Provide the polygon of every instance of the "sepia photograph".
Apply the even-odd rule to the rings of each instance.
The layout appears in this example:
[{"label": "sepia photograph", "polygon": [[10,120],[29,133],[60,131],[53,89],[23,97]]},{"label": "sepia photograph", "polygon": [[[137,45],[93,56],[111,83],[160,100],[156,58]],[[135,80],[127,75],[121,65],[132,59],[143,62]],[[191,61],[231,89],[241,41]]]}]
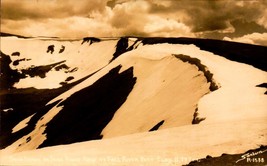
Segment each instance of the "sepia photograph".
[{"label": "sepia photograph", "polygon": [[1,0],[0,73],[0,166],[158,166],[267,166],[267,0],[262,0]]}]

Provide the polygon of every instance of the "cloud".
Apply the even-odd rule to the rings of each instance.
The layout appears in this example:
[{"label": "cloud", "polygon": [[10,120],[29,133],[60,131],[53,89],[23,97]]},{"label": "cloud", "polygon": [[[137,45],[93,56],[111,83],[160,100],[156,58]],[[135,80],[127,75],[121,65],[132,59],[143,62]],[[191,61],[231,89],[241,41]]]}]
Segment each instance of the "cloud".
[{"label": "cloud", "polygon": [[22,20],[27,19],[35,19],[58,18],[65,18],[71,16],[87,16],[92,12],[97,11],[101,11],[105,9],[106,1],[104,0],[96,0],[92,1],[84,0],[77,0],[79,1],[73,0],[26,0],[22,1],[12,0],[2,0],[1,3],[1,13],[2,19]]},{"label": "cloud", "polygon": [[251,34],[245,35],[241,37],[234,38],[224,37],[223,40],[232,41],[244,43],[253,44],[259,45],[263,45],[267,46],[267,33],[253,33]]},{"label": "cloud", "polygon": [[7,32],[9,33],[11,28],[13,30],[12,33],[17,34],[19,34],[27,36],[40,36],[71,37],[82,38],[86,36],[93,36],[98,37],[109,36],[112,32],[112,27],[106,23],[104,22],[93,19],[74,16],[76,17],[69,17],[62,20],[63,19],[48,19],[44,21],[36,21],[33,23],[29,20],[12,21],[8,21],[3,28],[1,28],[3,32]]},{"label": "cloud", "polygon": [[148,11],[149,5],[150,4],[145,1],[131,1],[129,2],[120,4],[116,4],[114,8],[112,9],[111,13],[111,17],[109,21],[108,21],[112,27],[113,27],[116,32],[115,36],[132,35],[143,36],[147,36],[146,32],[143,31],[145,25],[148,20],[149,16]]},{"label": "cloud", "polygon": [[39,33],[39,35],[55,36],[64,37],[68,36],[84,37],[84,35],[97,36],[150,36],[185,36],[223,39],[226,35],[231,38],[235,38],[256,32],[261,34],[267,32],[267,1],[193,1],[181,0],[177,1],[171,0],[166,0],[162,1],[156,0],[59,0],[25,0],[21,1],[13,0],[1,0],[1,31],[30,36],[34,36]]},{"label": "cloud", "polygon": [[144,31],[151,36],[163,36],[170,37],[174,36],[178,37],[179,36],[195,36],[190,32],[190,28],[184,24],[172,19],[164,19],[160,17],[156,16],[150,16],[148,20],[148,21],[144,27]]},{"label": "cloud", "polygon": [[261,25],[267,29],[267,7],[259,18],[258,21],[259,25]]},{"label": "cloud", "polygon": [[231,23],[232,21],[239,20],[244,20],[247,22],[254,22],[260,25],[266,25],[266,10],[267,6],[266,2],[260,1],[186,1],[182,0],[178,1],[163,1],[164,5],[158,3],[158,1],[151,0],[151,13],[160,14],[160,15],[169,17],[173,19],[179,20],[184,23],[191,28],[193,33],[199,33],[203,34],[212,32],[227,33],[235,27]]},{"label": "cloud", "polygon": [[[110,27],[103,21],[101,19],[106,16],[106,0],[96,0],[92,1],[84,0],[28,0],[21,1],[13,0],[1,0],[1,31],[10,33],[19,34],[27,36],[48,36],[71,37],[83,37],[89,35],[94,35],[96,36],[100,34],[107,35],[111,33],[105,30]],[[102,13],[101,18],[97,13]]]}]

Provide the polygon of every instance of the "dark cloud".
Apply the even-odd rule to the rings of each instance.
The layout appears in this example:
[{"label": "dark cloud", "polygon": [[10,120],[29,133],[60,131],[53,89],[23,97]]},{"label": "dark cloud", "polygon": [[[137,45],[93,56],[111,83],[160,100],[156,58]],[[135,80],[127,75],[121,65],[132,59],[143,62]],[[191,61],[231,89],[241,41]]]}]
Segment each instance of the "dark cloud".
[{"label": "dark cloud", "polygon": [[244,19],[237,19],[239,20],[234,20],[230,22],[231,24],[235,29],[234,37],[239,37],[244,35],[249,34],[256,32],[261,33],[267,32],[267,29],[262,26],[261,26],[254,21],[249,22]]},{"label": "dark cloud", "polygon": [[244,36],[245,35],[255,33],[262,33],[267,32],[266,28],[263,27],[256,23],[255,21],[249,22],[243,19],[238,19],[230,22],[230,24],[233,28],[234,32],[218,33],[220,32],[204,33],[203,32],[202,37],[209,38],[222,39],[225,37],[235,38]]},{"label": "dark cloud", "polygon": [[177,1],[164,1],[160,4],[155,0],[151,0],[151,4],[150,12],[156,14],[167,15],[167,17],[169,13],[175,13],[180,10],[186,17],[178,18],[182,16],[177,15],[172,16],[182,20],[185,24],[191,27],[192,32],[200,32],[219,31],[226,30],[232,26],[230,22],[234,20],[241,19],[245,20],[248,22],[257,22],[259,18],[263,16],[264,12],[267,7],[267,5],[261,1],[200,1],[187,1],[183,0]]}]

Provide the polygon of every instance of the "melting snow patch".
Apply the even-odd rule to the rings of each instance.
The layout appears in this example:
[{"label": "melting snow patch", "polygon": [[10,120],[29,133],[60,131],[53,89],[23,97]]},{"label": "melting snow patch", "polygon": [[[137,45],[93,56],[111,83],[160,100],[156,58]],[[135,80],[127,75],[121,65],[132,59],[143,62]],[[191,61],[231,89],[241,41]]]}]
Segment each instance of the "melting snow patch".
[{"label": "melting snow patch", "polygon": [[24,128],[28,125],[28,123],[30,120],[35,114],[32,115],[23,120],[19,123],[12,129],[12,133],[14,133]]},{"label": "melting snow patch", "polygon": [[13,111],[13,108],[10,108],[6,109],[1,110],[4,112]]}]

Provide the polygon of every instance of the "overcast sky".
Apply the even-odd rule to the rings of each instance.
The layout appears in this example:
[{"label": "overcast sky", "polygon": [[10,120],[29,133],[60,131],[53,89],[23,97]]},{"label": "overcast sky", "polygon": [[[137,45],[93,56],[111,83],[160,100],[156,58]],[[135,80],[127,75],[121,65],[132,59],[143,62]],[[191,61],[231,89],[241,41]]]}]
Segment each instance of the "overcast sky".
[{"label": "overcast sky", "polygon": [[29,36],[46,36],[69,37],[83,37],[88,36],[105,37],[131,35],[132,36],[155,36],[178,37],[183,36],[190,37],[214,38],[266,45],[267,45],[267,1],[263,0],[254,1],[250,0],[239,1],[233,0],[136,0],[1,0],[1,32],[11,33]]}]

